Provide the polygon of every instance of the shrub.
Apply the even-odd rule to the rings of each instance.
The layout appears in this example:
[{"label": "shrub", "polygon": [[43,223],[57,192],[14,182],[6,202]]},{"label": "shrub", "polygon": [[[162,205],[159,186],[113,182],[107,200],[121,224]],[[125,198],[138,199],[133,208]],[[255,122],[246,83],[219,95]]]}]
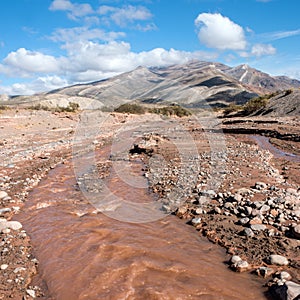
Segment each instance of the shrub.
[{"label": "shrub", "polygon": [[124,113],[139,114],[144,114],[146,111],[144,107],[140,105],[136,104],[132,104],[126,103],[121,105],[113,111],[120,113]]},{"label": "shrub", "polygon": [[191,114],[192,113],[188,110],[178,105],[171,105],[173,106],[160,107],[149,109],[149,112],[152,113],[159,114],[167,116],[172,116],[174,115],[179,117],[190,116]]},{"label": "shrub", "polygon": [[80,106],[79,105],[78,103],[69,102],[68,106],[66,107],[56,106],[58,107],[52,108],[45,105],[40,104],[40,103],[33,106],[30,106],[29,109],[34,110],[55,111],[53,112],[74,112],[78,111]]},{"label": "shrub", "polygon": [[266,107],[266,106],[268,102],[269,97],[262,96],[260,97],[254,98],[248,101],[243,107],[243,113],[247,115],[255,112],[256,111]]},{"label": "shrub", "polygon": [[226,107],[223,111],[224,116],[226,116],[230,114],[238,111],[242,109],[242,106],[231,103],[231,104]]}]

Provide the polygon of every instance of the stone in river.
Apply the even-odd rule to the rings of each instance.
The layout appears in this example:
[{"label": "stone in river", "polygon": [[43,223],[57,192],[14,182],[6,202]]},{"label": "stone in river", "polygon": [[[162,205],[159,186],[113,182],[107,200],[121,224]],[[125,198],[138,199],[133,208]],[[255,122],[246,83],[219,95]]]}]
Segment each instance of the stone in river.
[{"label": "stone in river", "polygon": [[283,256],[279,255],[270,255],[268,259],[268,262],[272,265],[277,265],[284,266],[289,264],[289,262],[287,258]]}]

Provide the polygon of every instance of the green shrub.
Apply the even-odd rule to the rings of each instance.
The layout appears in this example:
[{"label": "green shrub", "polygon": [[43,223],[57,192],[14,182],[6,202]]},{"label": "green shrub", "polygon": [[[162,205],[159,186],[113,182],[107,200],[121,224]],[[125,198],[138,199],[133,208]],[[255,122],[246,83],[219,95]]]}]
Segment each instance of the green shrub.
[{"label": "green shrub", "polygon": [[34,110],[42,110],[46,111],[61,112],[75,112],[79,110],[79,106],[80,107],[78,103],[69,102],[68,106],[66,107],[56,106],[58,107],[52,108],[45,105],[40,104],[40,103],[33,106],[30,106],[29,109]]},{"label": "green shrub", "polygon": [[242,106],[231,103],[231,104],[226,107],[223,111],[224,116],[226,116],[230,114],[241,110],[242,108]]},{"label": "green shrub", "polygon": [[247,115],[255,112],[256,111],[266,107],[266,106],[268,102],[269,97],[262,96],[260,97],[254,98],[248,101],[243,107],[243,113]]},{"label": "green shrub", "polygon": [[178,105],[171,105],[173,106],[159,107],[149,109],[149,112],[152,113],[159,114],[167,116],[176,116],[180,117],[189,116],[191,115],[191,112],[188,110]]},{"label": "green shrub", "polygon": [[120,113],[124,113],[139,114],[143,114],[147,111],[146,110],[143,106],[136,104],[126,103],[121,105],[113,111]]}]

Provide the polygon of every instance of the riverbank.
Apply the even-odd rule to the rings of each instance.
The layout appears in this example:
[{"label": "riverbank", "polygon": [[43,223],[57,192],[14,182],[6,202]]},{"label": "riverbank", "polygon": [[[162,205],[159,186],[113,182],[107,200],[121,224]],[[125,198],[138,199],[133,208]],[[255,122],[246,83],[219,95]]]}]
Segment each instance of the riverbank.
[{"label": "riverbank", "polygon": [[[257,127],[262,130],[266,127],[273,131],[292,133],[293,140],[282,140],[273,137],[272,144],[291,154],[298,155],[300,151],[298,143],[294,140],[298,133],[299,123],[297,118],[283,119],[276,123],[265,122],[246,122],[220,125],[220,129],[230,125],[231,134],[219,135],[219,131],[206,128],[193,118],[174,119],[173,135],[158,133],[154,130],[146,135],[131,152],[132,157],[141,157],[146,164],[146,176],[149,180],[153,191],[163,199],[163,209],[174,213],[211,241],[220,245],[226,249],[229,257],[234,256],[234,262],[228,262],[228,266],[235,270],[256,273],[265,278],[265,284],[277,287],[287,281],[300,282],[299,264],[300,245],[297,227],[300,219],[299,210],[299,162],[286,160],[286,157],[274,157],[270,152],[261,148],[253,138],[237,131],[242,127]],[[39,286],[30,286],[31,277],[38,271],[38,262],[34,254],[30,239],[19,223],[10,223],[11,218],[20,211],[27,200],[28,193],[52,170],[72,156],[73,139],[80,116],[72,113],[56,113],[24,110],[20,111],[9,110],[0,114],[1,146],[1,155],[2,161],[0,189],[1,193],[1,236],[2,242],[0,246],[1,258],[1,269],[0,274],[2,299],[30,299],[43,296],[43,288]],[[189,157],[190,147],[180,143],[180,138],[188,133],[195,142],[199,156]],[[111,126],[117,128],[129,121],[139,120],[140,116],[130,116],[114,114]],[[180,154],[187,155],[189,171],[181,172]],[[166,165],[155,164],[156,154],[164,158]],[[288,261],[283,258],[275,266],[273,254],[284,256]],[[181,199],[177,204],[174,197],[169,197],[173,190]],[[113,133],[108,131],[102,133],[102,138],[108,139]],[[101,139],[93,141],[95,146],[101,148]],[[233,133],[233,125],[238,129]],[[107,168],[99,170],[107,173]],[[194,177],[187,181],[189,175]],[[176,135],[178,139],[174,145]]]}]

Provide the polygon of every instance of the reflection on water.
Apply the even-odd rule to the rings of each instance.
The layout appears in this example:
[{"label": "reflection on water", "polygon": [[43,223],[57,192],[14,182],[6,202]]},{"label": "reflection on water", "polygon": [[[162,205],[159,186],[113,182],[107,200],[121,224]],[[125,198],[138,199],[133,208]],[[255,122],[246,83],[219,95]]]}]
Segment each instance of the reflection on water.
[{"label": "reflection on water", "polygon": [[265,150],[269,150],[273,155],[276,158],[283,158],[289,161],[296,162],[300,162],[300,156],[290,153],[285,152],[274,146],[269,142],[269,137],[254,135],[250,137],[255,140],[261,148]]}]

